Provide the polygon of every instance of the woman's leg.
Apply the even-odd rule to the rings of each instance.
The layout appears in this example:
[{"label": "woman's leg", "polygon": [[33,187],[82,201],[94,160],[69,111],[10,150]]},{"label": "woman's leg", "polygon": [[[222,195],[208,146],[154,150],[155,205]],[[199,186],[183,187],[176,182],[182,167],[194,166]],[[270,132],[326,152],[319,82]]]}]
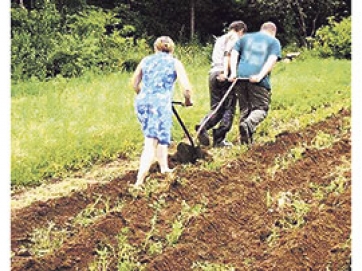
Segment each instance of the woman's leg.
[{"label": "woman's leg", "polygon": [[168,165],[168,145],[157,144],[156,153],[158,163],[160,167],[161,173],[173,172],[172,171]]},{"label": "woman's leg", "polygon": [[144,142],[144,146],[143,151],[141,155],[140,161],[139,172],[138,170],[137,180],[135,184],[137,186],[142,185],[145,179],[146,175],[147,175],[156,155],[156,150],[158,141],[156,139],[152,138],[148,138],[146,137]]}]

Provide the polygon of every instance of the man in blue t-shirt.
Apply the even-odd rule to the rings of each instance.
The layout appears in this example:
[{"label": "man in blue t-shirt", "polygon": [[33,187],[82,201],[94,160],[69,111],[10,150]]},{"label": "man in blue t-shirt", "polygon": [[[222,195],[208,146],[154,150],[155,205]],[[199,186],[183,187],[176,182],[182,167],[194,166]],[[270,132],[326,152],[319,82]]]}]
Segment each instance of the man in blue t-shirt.
[{"label": "man in blue t-shirt", "polygon": [[240,143],[250,145],[253,140],[252,136],[255,131],[257,126],[264,120],[268,112],[271,99],[271,91],[270,74],[275,64],[281,57],[281,46],[279,40],[275,37],[277,29],[274,23],[270,22],[266,22],[261,27],[260,31],[248,34],[246,34],[240,39],[235,44],[231,54],[231,72],[229,80],[233,81],[237,78],[248,78],[248,80],[239,80],[235,85],[235,89],[238,99],[240,114],[239,128],[240,134]]}]

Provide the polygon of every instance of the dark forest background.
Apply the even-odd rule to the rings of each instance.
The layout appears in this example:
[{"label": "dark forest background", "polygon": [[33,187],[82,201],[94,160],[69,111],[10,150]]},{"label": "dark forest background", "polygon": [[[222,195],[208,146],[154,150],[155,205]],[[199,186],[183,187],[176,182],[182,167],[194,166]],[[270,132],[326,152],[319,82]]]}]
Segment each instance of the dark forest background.
[{"label": "dark forest background", "polygon": [[[352,12],[351,1],[316,0],[189,0],[24,0],[11,1],[11,20],[12,80],[25,80],[33,77],[41,80],[59,75],[69,77],[78,76],[87,70],[113,71],[120,68],[125,69],[132,68],[139,59],[148,52],[155,37],[162,35],[171,36],[178,44],[197,44],[198,48],[210,46],[216,36],[222,35],[229,24],[235,20],[242,20],[247,23],[250,32],[258,30],[264,21],[273,21],[278,27],[278,35],[283,47],[300,48],[311,48],[318,37],[318,30],[327,26],[331,29],[349,17],[349,34],[350,32],[350,20]],[[350,58],[350,52],[344,53],[342,57]],[[336,33],[330,32],[329,39],[333,39]]]}]

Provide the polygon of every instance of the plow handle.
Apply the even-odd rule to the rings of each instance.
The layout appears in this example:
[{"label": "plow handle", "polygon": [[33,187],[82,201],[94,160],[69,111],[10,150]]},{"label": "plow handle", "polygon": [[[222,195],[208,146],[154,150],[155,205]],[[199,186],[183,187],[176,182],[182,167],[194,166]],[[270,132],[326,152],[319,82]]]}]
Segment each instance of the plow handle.
[{"label": "plow handle", "polygon": [[185,125],[181,119],[173,104],[179,104],[183,105],[183,103],[181,102],[172,102],[172,110],[174,114],[182,128],[191,144],[194,149],[195,147],[194,142],[190,134]]}]

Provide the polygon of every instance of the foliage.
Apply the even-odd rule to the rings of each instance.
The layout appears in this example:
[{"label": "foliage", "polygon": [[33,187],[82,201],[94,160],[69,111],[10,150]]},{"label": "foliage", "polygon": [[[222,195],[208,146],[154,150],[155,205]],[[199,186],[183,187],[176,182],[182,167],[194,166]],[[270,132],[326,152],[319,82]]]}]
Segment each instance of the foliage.
[{"label": "foliage", "polygon": [[211,57],[213,48],[213,44],[209,43],[204,46],[198,43],[194,42],[195,43],[188,43],[183,45],[179,44],[180,45],[177,44],[175,48],[175,57],[179,59],[181,62],[191,66],[195,68],[207,66],[211,61]]},{"label": "foliage", "polygon": [[[73,220],[73,224],[78,224],[84,227],[86,227],[91,224],[100,217],[105,215],[110,211],[109,200],[102,199],[102,195],[99,195],[95,202],[89,205],[79,213],[77,215]],[[97,206],[100,205],[102,204],[105,206]]]},{"label": "foliage", "polygon": [[61,30],[61,17],[53,5],[50,4],[45,6],[42,10],[35,10],[27,11],[26,9],[16,8],[11,9],[11,65],[12,79],[16,80],[34,77],[41,79],[47,78],[48,74],[47,70],[48,62],[48,57],[54,49],[56,40],[58,40],[58,34]]},{"label": "foliage", "polygon": [[54,222],[50,221],[47,227],[35,229],[32,233],[30,238],[31,242],[30,252],[34,255],[39,256],[43,256],[49,253],[53,252],[61,246],[68,236],[68,232],[64,229],[59,229]]},{"label": "foliage", "polygon": [[329,24],[322,27],[317,31],[314,45],[314,49],[318,52],[321,57],[333,57],[337,58],[342,59],[342,58],[351,59],[351,42],[352,44],[351,25],[352,27],[351,17],[345,18],[341,21],[337,22],[334,17],[329,17]]},{"label": "foliage", "polygon": [[192,266],[192,270],[211,271],[234,271],[237,269],[227,264],[219,264],[207,262],[194,262]]},{"label": "foliage", "polygon": [[180,213],[175,220],[172,225],[172,231],[168,234],[166,235],[166,239],[169,246],[175,245],[178,241],[182,234],[185,228],[185,226],[192,217],[195,217],[199,215],[204,212],[205,212],[205,206],[202,204],[197,204],[192,207],[188,205],[186,201],[182,200],[182,208]]},{"label": "foliage", "polygon": [[56,9],[54,4],[48,3],[43,9],[30,11],[20,8],[13,8],[11,12],[12,25],[11,34],[12,32],[11,63],[12,79],[16,81],[28,79],[34,77],[41,80],[59,75],[66,77],[77,77],[90,70],[98,72],[111,72],[129,69],[129,63],[137,62],[150,50],[144,40],[136,40],[129,34],[134,32],[134,26],[125,24],[110,33],[106,33],[106,27],[117,22],[115,13],[95,8],[88,8],[76,13],[72,13],[63,15]]},{"label": "foliage", "polygon": [[[277,25],[279,35],[283,44],[288,44],[295,42],[305,47],[308,45],[307,42],[308,37],[314,36],[316,29],[327,23],[327,17],[333,15],[337,18],[342,18],[351,14],[350,11],[351,8],[347,1],[323,0],[316,1],[314,0],[267,0],[255,0],[255,8],[259,14],[258,18],[260,19],[259,24],[267,20],[273,20]],[[259,20],[250,18],[247,22]]]},{"label": "foliage", "polygon": [[[230,22],[241,19],[246,22],[250,31],[257,31],[262,23],[271,19],[278,25],[278,37],[284,46],[293,43],[307,47],[309,37],[313,37],[316,29],[327,23],[327,17],[334,15],[337,21],[352,14],[350,2],[343,0],[336,1],[328,0],[319,1],[309,0],[305,1],[277,0],[268,1],[262,0],[249,1],[241,0],[212,1],[208,0],[161,0],[144,0],[90,1],[80,0],[74,1],[38,0],[36,1],[24,1],[22,6],[12,3],[11,14],[11,75],[13,80],[22,81],[30,79],[45,80],[56,76],[77,77],[88,71],[103,73],[121,70],[133,70],[140,59],[151,51],[154,39],[161,35],[169,35],[178,43],[191,44],[190,49],[200,48],[198,43],[206,44],[208,54],[214,37],[223,34]],[[194,35],[190,35],[191,27],[191,2],[196,13]],[[342,54],[346,55],[348,48],[343,48]],[[342,36],[338,43],[342,43]]]}]

